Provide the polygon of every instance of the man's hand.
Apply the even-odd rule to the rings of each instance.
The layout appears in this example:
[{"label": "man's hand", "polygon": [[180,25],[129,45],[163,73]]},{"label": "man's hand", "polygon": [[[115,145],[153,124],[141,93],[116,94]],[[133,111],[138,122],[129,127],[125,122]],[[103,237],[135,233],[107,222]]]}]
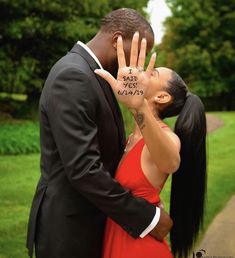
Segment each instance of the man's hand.
[{"label": "man's hand", "polygon": [[173,225],[173,221],[172,220],[168,214],[169,213],[166,213],[164,209],[160,208],[160,218],[158,223],[154,229],[150,232],[150,236],[151,235],[159,241],[163,241],[165,237],[166,237]]}]

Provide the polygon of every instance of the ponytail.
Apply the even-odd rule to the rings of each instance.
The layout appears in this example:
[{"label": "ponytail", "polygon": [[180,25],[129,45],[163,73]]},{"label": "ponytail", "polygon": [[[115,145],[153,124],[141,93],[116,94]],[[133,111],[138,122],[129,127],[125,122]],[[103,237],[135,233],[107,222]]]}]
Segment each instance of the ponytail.
[{"label": "ponytail", "polygon": [[179,115],[175,125],[175,132],[181,140],[181,149],[180,153],[181,159],[181,163],[178,171],[173,174],[172,179],[170,209],[170,215],[174,223],[170,236],[172,251],[175,257],[183,258],[188,256],[197,237],[200,229],[203,223],[203,217],[206,189],[206,120],[204,107],[199,97],[191,93],[187,93],[186,99],[183,107]]}]

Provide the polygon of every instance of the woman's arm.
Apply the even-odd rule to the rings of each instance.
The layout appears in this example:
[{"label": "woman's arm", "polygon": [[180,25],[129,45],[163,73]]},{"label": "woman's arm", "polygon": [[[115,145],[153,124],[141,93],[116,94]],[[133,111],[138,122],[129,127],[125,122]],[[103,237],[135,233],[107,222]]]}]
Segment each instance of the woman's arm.
[{"label": "woman's arm", "polygon": [[117,43],[117,50],[119,69],[117,79],[116,79],[110,74],[107,71],[99,69],[94,71],[99,75],[105,79],[109,83],[112,88],[114,93],[119,101],[124,105],[131,110],[141,131],[148,149],[155,164],[158,166],[159,170],[167,173],[171,173],[177,170],[180,162],[180,154],[179,156],[180,143],[178,137],[174,134],[169,132],[169,133],[164,132],[153,115],[148,106],[147,100],[145,98],[150,82],[151,75],[154,68],[156,57],[155,52],[152,56],[145,72],[143,68],[146,56],[146,48],[147,44],[146,39],[142,39],[141,44],[140,51],[138,51],[139,39],[139,34],[135,33],[132,42],[130,57],[130,66],[126,66],[125,54],[123,48],[123,42],[121,37],[118,38]]},{"label": "woman's arm", "polygon": [[165,129],[162,129],[159,123],[153,115],[148,105],[147,100],[143,101],[143,105],[136,109],[131,109],[131,113],[132,112],[144,138],[144,140],[152,160],[155,163],[159,170],[165,173],[171,173],[175,172],[178,168],[180,163],[180,157],[179,153],[180,147],[180,141],[177,135],[172,132]]}]

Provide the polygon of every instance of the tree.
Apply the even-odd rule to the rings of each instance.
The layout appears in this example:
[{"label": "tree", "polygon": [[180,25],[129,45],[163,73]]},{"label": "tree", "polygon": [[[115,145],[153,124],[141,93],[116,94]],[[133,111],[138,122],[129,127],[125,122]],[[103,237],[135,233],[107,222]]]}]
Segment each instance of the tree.
[{"label": "tree", "polygon": [[235,33],[234,29],[235,25],[235,0],[227,0],[223,1],[217,0],[200,0],[196,1],[192,0],[166,0],[172,12],[172,16],[168,18],[165,23],[166,28],[166,32],[162,42],[158,47],[163,53],[161,58],[162,64],[173,68],[181,75],[190,86],[191,90],[202,97],[219,96],[224,95],[228,96],[235,93]]},{"label": "tree", "polygon": [[69,50],[78,39],[85,42],[94,36],[98,29],[100,19],[111,10],[123,7],[131,7],[143,13],[143,7],[147,5],[148,0],[142,0],[138,1],[132,0],[95,0],[70,0],[66,1],[58,0],[53,1],[49,0],[39,0],[35,1],[21,0],[0,0],[0,92],[19,93],[24,93],[28,95],[28,100],[33,101],[38,100],[39,95],[46,77],[52,64]]}]

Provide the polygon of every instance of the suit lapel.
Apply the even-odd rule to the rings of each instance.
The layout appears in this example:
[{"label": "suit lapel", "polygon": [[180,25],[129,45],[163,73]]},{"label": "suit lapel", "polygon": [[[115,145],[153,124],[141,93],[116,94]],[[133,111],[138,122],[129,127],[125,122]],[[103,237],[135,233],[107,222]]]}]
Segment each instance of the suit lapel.
[{"label": "suit lapel", "polygon": [[[96,77],[102,89],[111,109],[119,132],[119,136],[120,150],[123,151],[125,144],[125,135],[123,119],[118,103],[110,86],[105,80],[100,77],[101,76],[96,75]],[[99,69],[100,68],[93,58],[84,48],[77,44],[76,43],[70,52],[76,53],[80,55],[86,60],[92,71],[93,73],[95,69]]]},{"label": "suit lapel", "polygon": [[97,75],[96,76],[100,85],[104,92],[107,100],[110,106],[114,116],[115,121],[119,131],[120,146],[121,150],[123,150],[125,145],[124,125],[123,120],[123,119],[120,108],[117,101],[115,96],[109,84],[103,79]]}]

